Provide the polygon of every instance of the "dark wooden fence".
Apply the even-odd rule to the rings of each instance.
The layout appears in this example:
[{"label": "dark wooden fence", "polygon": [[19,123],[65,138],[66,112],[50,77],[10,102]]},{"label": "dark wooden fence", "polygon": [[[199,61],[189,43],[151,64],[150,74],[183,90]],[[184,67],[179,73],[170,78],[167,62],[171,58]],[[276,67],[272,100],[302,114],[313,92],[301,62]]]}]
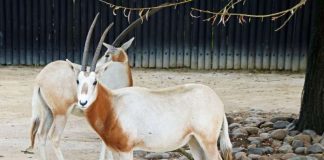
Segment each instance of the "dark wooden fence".
[{"label": "dark wooden fence", "polygon": [[[220,25],[215,25],[190,17],[189,13],[192,6],[203,9],[216,10],[220,9],[226,2],[225,0],[195,0],[190,4],[179,6],[175,9],[165,9],[153,16],[146,22],[131,33],[128,38],[132,36],[136,37],[135,42],[128,52],[131,65],[137,67],[167,68],[188,67],[195,69],[248,69],[300,71],[306,68],[306,57],[310,39],[310,32],[313,21],[313,2],[309,0],[305,7],[297,12],[289,22],[281,31],[273,31],[282,24],[287,17],[274,21],[267,19],[251,19],[249,23],[242,25],[238,23],[237,19],[232,18],[226,26]],[[55,60],[67,58],[79,64],[88,28],[96,12],[100,11],[101,15],[94,34],[93,43],[98,41],[102,30],[111,22],[116,22],[106,41],[111,43],[116,36],[128,25],[127,20],[119,10],[117,16],[113,16],[110,8],[97,0],[0,0],[0,64],[7,65],[44,65]],[[286,9],[295,4],[300,0],[247,0],[245,5],[238,5],[233,12],[240,12],[258,14],[269,13]],[[161,0],[127,0],[119,1],[115,0],[111,2],[130,7],[151,6],[166,2]],[[138,15],[133,15],[131,19],[135,19]]]}]

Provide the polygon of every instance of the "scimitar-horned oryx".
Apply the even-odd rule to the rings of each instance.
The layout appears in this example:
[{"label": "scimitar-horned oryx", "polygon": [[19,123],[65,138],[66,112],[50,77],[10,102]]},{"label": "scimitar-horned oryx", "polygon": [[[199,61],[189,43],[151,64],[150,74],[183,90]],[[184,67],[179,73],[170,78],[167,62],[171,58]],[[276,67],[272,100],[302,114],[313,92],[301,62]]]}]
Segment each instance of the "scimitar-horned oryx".
[{"label": "scimitar-horned oryx", "polygon": [[[52,142],[55,153],[58,159],[63,160],[63,155],[59,146],[61,137],[70,111],[73,115],[83,116],[83,111],[73,106],[77,99],[76,91],[77,84],[70,81],[76,81],[76,75],[75,71],[85,70],[80,65],[72,63],[68,61],[55,61],[45,66],[37,76],[35,82],[32,101],[31,140],[31,146],[26,149],[27,152],[31,152],[34,147],[35,136],[38,134],[39,146],[40,155],[42,159],[47,159],[45,150],[46,140],[48,133]],[[141,17],[128,26],[115,40],[112,45],[107,44],[103,42],[105,35],[102,35],[102,43],[107,47],[107,51],[105,53],[96,65],[101,67],[102,65],[109,66],[106,70],[101,72],[100,78],[107,87],[113,89],[131,86],[133,83],[130,68],[128,64],[128,58],[126,51],[130,46],[134,38],[132,38],[118,48],[113,46],[118,46],[128,33],[141,23]],[[89,30],[84,48],[82,64],[86,63],[90,40],[92,32],[98,16],[97,14]],[[100,158],[102,160],[105,158],[105,145],[102,143]],[[152,15],[161,9],[157,8],[157,9],[152,10],[148,16]],[[100,49],[98,47],[96,53],[100,53]],[[101,47],[103,45],[97,45]],[[112,26],[110,25],[108,29]]]},{"label": "scimitar-horned oryx", "polygon": [[[215,160],[224,158],[226,160],[232,159],[232,147],[229,136],[228,129],[228,123],[225,115],[223,103],[217,94],[210,88],[204,85],[198,84],[188,84],[167,88],[153,90],[140,87],[129,87],[113,90],[107,88],[99,79],[101,73],[105,70],[107,66],[103,65],[96,70],[96,62],[99,55],[95,55],[92,61],[90,71],[83,70],[78,73],[77,96],[78,107],[83,110],[86,118],[91,126],[101,138],[112,153],[114,160],[133,160],[133,150],[142,150],[156,152],[164,152],[174,150],[188,143],[192,154],[195,159]],[[217,143],[220,135],[220,144],[221,156],[219,153]]]}]

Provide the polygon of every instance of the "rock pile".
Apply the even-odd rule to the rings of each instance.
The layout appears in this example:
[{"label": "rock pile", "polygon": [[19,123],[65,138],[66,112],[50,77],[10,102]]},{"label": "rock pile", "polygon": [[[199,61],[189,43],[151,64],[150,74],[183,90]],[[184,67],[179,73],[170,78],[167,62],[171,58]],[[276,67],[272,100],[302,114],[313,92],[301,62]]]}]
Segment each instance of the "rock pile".
[{"label": "rock pile", "polygon": [[251,112],[243,114],[247,118],[241,117],[239,113],[233,115],[229,114],[228,117],[236,117],[229,126],[230,131],[230,135],[234,149],[233,150],[235,159],[244,160],[253,160],[282,159],[296,160],[309,159],[324,159],[324,135],[319,135],[315,132],[311,130],[304,130],[302,133],[296,130],[292,130],[294,125],[296,115],[285,115],[281,117],[270,118],[269,116],[274,115],[268,113],[268,115],[259,111],[251,110]]},{"label": "rock pile", "polygon": [[[233,157],[238,160],[271,160],[275,159],[280,160],[324,160],[324,135],[319,135],[315,132],[311,130],[305,130],[301,132],[293,130],[294,122],[296,121],[297,115],[293,114],[286,114],[278,112],[276,113],[267,113],[253,109],[248,112],[236,112],[228,113],[227,116],[229,124],[229,129],[231,141],[233,145]],[[137,159],[175,159],[186,160],[187,158],[178,153],[173,152],[163,153],[159,153],[137,152],[134,157]],[[190,152],[188,146],[186,151]]]}]

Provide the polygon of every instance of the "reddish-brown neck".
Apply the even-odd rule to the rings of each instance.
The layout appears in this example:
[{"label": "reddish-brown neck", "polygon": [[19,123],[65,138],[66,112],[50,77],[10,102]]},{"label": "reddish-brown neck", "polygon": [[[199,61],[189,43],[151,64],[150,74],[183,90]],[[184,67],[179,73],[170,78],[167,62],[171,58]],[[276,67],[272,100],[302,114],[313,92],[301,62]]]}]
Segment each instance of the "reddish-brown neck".
[{"label": "reddish-brown neck", "polygon": [[128,57],[126,53],[124,52],[126,51],[120,50],[121,51],[117,54],[112,55],[112,61],[119,62],[123,62],[123,63],[127,62],[128,64]]},{"label": "reddish-brown neck", "polygon": [[127,54],[124,50],[120,50],[119,54],[112,55],[112,61],[118,62],[125,63],[125,66],[126,64],[128,68],[127,69],[128,74],[129,86],[133,86],[133,81],[130,67],[128,63],[128,58]]},{"label": "reddish-brown neck", "polygon": [[96,99],[89,107],[86,111],[85,114],[88,121],[92,127],[102,139],[106,144],[106,145],[115,150],[119,151],[126,152],[130,151],[132,147],[129,142],[128,135],[124,133],[118,120],[114,109],[112,99],[113,97],[111,92],[106,90],[99,82],[97,85],[97,95]]},{"label": "reddish-brown neck", "polygon": [[128,65],[127,68],[128,66],[127,70],[128,74],[129,86],[133,86],[133,82],[131,70],[129,65],[127,64]]}]

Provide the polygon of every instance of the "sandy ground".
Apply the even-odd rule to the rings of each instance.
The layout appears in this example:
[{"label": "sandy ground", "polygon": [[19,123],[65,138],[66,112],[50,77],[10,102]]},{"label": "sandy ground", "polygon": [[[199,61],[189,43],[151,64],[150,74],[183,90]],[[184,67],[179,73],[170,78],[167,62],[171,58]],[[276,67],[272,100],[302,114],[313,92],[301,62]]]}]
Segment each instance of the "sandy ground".
[{"label": "sandy ground", "polygon": [[[222,71],[195,71],[183,69],[179,70],[161,70],[133,69],[133,77],[136,86],[144,86],[150,88],[155,88],[171,86],[186,83],[199,83],[207,85],[214,89],[224,101],[227,112],[235,112],[246,111],[250,109],[261,109],[266,112],[273,113],[281,112],[298,113],[299,109],[302,89],[304,78],[304,74],[268,73],[257,73]],[[20,151],[25,149],[29,143],[29,125],[31,113],[31,101],[33,80],[41,69],[40,67],[0,67],[0,160],[26,160],[24,159],[33,160],[38,159],[38,154],[24,154]],[[86,160],[97,159],[99,155],[99,140],[83,118],[71,116],[66,127],[61,144],[64,155],[66,159],[77,160]],[[50,159],[56,159],[49,144],[47,148],[49,151]]]}]

